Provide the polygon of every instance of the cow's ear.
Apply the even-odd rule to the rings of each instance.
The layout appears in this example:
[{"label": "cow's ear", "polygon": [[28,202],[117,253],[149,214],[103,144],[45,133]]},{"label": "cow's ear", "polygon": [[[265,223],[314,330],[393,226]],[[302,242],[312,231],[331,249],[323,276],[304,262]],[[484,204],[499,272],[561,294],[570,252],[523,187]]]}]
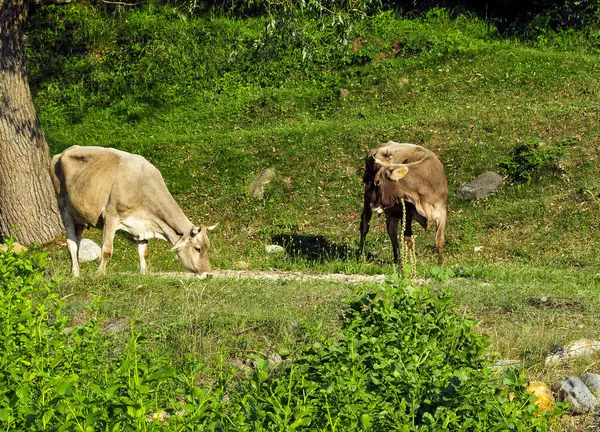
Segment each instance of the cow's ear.
[{"label": "cow's ear", "polygon": [[198,234],[199,234],[200,230],[198,227],[194,226],[193,226],[190,232],[190,237],[193,238]]},{"label": "cow's ear", "polygon": [[395,168],[386,172],[388,178],[393,181],[397,181],[404,177],[408,172],[409,171],[408,167],[404,166],[396,168]]}]

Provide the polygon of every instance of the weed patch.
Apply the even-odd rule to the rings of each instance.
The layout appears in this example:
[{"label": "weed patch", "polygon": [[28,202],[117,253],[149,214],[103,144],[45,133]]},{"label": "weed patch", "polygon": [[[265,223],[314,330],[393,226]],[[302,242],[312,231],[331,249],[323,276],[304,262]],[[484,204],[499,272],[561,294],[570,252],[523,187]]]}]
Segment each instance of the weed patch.
[{"label": "weed patch", "polygon": [[551,144],[545,144],[538,140],[530,140],[522,141],[517,147],[510,158],[500,163],[500,167],[503,173],[509,177],[514,182],[528,183],[543,170],[551,170],[560,171],[561,167],[559,163],[560,158],[565,155],[567,146],[577,141],[574,139],[569,139],[561,140]]},{"label": "weed patch", "polygon": [[[411,288],[409,281],[397,278],[348,303],[341,328],[336,337],[312,330],[294,352],[286,348],[279,350],[287,359],[280,368],[269,367],[269,360],[260,353],[253,356],[255,368],[246,378],[235,379],[235,370],[226,369],[222,363],[214,370],[191,358],[180,364],[174,364],[151,348],[164,334],[132,325],[122,352],[110,350],[111,336],[100,332],[97,323],[97,306],[89,309],[90,319],[75,327],[67,327],[68,319],[60,312],[63,305],[52,291],[55,282],[48,282],[43,276],[44,255],[19,256],[10,252],[0,252],[0,293],[0,324],[5,331],[0,354],[2,390],[0,394],[0,423],[4,428],[21,430],[118,429],[126,431],[156,429],[185,430],[189,427],[225,431],[291,429],[389,430],[400,424],[407,430],[497,430],[545,430],[550,413],[538,413],[531,397],[524,392],[524,376],[506,374],[501,385],[490,368],[485,337],[473,332],[474,321],[460,317],[447,292],[437,297],[425,288]],[[238,332],[247,332],[263,324],[257,322],[245,322]]]}]

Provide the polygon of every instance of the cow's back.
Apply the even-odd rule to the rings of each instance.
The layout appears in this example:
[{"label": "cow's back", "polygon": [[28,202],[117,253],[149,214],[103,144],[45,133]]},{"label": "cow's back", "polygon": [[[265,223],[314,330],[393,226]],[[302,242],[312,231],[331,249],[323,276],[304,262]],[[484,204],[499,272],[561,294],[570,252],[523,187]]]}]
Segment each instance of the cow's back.
[{"label": "cow's back", "polygon": [[116,180],[122,157],[121,153],[112,149],[107,149],[99,147],[88,147],[72,146],[52,159],[51,173],[55,189],[59,200],[65,200],[72,215],[80,222],[96,226],[101,225],[101,217],[109,201]]},{"label": "cow's back", "polygon": [[[421,163],[409,167],[409,172],[406,176],[406,181],[415,181],[414,187],[419,190],[422,195],[436,196],[440,201],[446,202],[448,195],[448,190],[447,181],[444,168],[437,156],[432,152],[428,150],[429,157]],[[413,171],[411,176],[408,175]]]}]

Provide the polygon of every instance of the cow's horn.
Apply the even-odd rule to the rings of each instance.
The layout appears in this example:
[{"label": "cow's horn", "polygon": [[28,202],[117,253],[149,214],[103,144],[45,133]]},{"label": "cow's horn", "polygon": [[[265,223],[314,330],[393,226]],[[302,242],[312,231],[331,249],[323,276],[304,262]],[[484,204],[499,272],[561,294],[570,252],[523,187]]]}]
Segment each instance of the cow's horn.
[{"label": "cow's horn", "polygon": [[382,161],[375,157],[374,158],[375,162],[379,165],[383,167],[386,167],[390,164],[387,162]]}]

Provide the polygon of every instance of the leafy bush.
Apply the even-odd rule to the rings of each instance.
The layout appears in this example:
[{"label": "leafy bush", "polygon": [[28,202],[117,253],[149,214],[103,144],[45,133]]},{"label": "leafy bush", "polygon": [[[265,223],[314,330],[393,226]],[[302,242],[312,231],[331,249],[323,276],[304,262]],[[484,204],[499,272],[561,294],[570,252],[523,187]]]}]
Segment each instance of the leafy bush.
[{"label": "leafy bush", "polygon": [[[172,365],[169,360],[143,348],[145,335],[133,329],[121,357],[117,358],[107,345],[110,340],[98,330],[93,307],[89,310],[93,319],[81,326],[68,328],[67,319],[61,312],[62,304],[53,291],[57,283],[45,280],[41,268],[45,258],[43,254],[20,255],[0,251],[0,325],[4,331],[0,347],[0,427],[7,430],[81,430],[191,430],[236,431],[289,430],[423,430],[545,430],[549,414],[540,415],[523,387],[524,376],[506,376],[502,387],[488,367],[486,338],[473,331],[474,322],[457,313],[447,292],[437,297],[425,288],[410,289],[408,280],[395,279],[349,304],[338,338],[319,336],[284,366],[270,373],[268,359],[257,359],[257,368],[248,378],[233,382],[233,372],[226,372],[223,367],[210,371],[194,360],[182,365]],[[196,380],[200,374],[211,379],[211,386],[198,387]],[[509,400],[509,391],[516,395]]]},{"label": "leafy bush", "polygon": [[[155,428],[148,426],[148,418],[170,406],[181,407],[181,403],[173,396],[175,387],[172,379],[175,375],[173,367],[166,361],[139,350],[139,345],[143,340],[142,335],[133,329],[122,358],[113,358],[107,345],[109,341],[98,330],[93,308],[91,321],[77,327],[67,327],[68,319],[61,313],[62,303],[55,292],[56,282],[46,280],[41,269],[46,259],[45,254],[18,255],[10,251],[11,244],[9,240],[9,252],[0,252],[0,326],[3,330],[3,337],[0,342],[0,427],[4,430],[51,430],[55,431],[72,430],[86,431],[101,430],[145,430]],[[184,395],[189,388],[190,398],[198,393],[186,377],[184,368],[178,378]]]},{"label": "leafy bush", "polygon": [[[245,415],[238,418],[237,428],[251,423],[253,430],[454,430],[546,430],[548,416],[540,415],[523,388],[524,376],[506,376],[502,387],[488,366],[486,337],[473,331],[474,321],[461,317],[451,302],[450,294],[444,292],[438,297],[425,288],[410,288],[408,281],[396,279],[350,304],[340,335],[335,339],[322,339],[300,354],[295,362],[273,376],[268,376],[265,360],[251,381],[243,385],[234,400],[243,401],[239,408]],[[508,392],[514,392],[515,398],[509,401]]]},{"label": "leafy bush", "polygon": [[500,163],[499,165],[503,173],[508,176],[511,181],[521,183],[529,183],[535,174],[537,174],[545,169],[557,169],[559,160],[565,153],[567,145],[573,142],[573,139],[561,140],[551,144],[547,145],[536,139],[531,139],[522,142],[516,147],[511,157]]}]

